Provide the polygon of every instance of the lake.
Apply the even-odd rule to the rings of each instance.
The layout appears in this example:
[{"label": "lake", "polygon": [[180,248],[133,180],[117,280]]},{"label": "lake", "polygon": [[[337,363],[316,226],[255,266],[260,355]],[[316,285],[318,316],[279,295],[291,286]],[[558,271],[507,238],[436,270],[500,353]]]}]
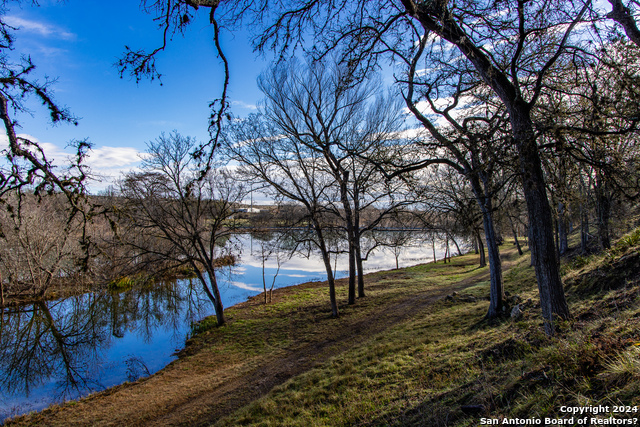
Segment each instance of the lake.
[{"label": "lake", "polygon": [[[191,324],[214,313],[213,308],[197,281],[185,279],[155,285],[151,287],[134,288],[120,293],[94,292],[59,300],[2,309],[0,320],[0,422],[8,417],[44,408],[52,404],[79,397],[152,374],[176,359],[175,352],[180,350],[191,333]],[[241,253],[238,265],[222,269],[218,277],[224,307],[229,307],[263,291],[263,258],[265,242],[245,233],[234,239],[234,253]],[[327,279],[319,254],[312,253],[308,258],[299,254],[290,258],[280,257],[280,269],[275,254],[264,262],[264,276],[269,288],[275,275],[275,288]],[[431,240],[419,239],[397,253],[400,267],[433,261]],[[379,248],[374,251],[364,265],[367,272],[390,269],[396,267],[396,255],[390,248]],[[335,260],[336,277],[347,276],[346,255]],[[445,252],[441,241],[436,246],[436,257],[441,258]]]}]

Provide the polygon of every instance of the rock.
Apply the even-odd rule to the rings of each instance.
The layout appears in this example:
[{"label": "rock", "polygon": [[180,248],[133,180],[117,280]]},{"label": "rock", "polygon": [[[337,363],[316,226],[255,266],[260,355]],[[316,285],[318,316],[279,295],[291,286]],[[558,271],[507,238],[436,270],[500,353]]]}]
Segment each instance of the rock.
[{"label": "rock", "polygon": [[523,312],[519,303],[513,307],[513,308],[510,315],[511,319],[516,320],[520,319],[523,315]]}]

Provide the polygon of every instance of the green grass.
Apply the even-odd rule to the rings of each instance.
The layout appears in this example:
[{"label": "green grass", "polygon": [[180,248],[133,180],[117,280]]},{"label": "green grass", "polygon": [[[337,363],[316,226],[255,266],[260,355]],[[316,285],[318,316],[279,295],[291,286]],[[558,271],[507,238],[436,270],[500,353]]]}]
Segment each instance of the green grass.
[{"label": "green grass", "polygon": [[[521,321],[506,320],[490,326],[481,321],[487,307],[486,301],[456,303],[440,300],[414,316],[397,323],[380,334],[373,335],[315,369],[291,379],[262,398],[221,420],[216,425],[294,426],[336,426],[359,425],[478,426],[479,416],[498,418],[562,417],[560,405],[639,404],[640,350],[632,344],[640,341],[640,313],[637,288],[569,296],[575,319],[561,326],[558,334],[550,339],[543,333],[534,275],[527,255],[513,259],[513,266],[505,273],[505,288],[511,293],[533,300]],[[404,269],[406,288],[392,287],[384,291],[390,299],[395,292],[411,292],[411,287],[452,285],[478,273],[475,266],[462,259],[452,264],[431,264]],[[482,281],[464,290],[465,294],[486,296],[488,283]],[[462,405],[482,405],[485,409],[482,415],[467,415],[462,410]],[[590,279],[569,268],[567,272],[577,281]],[[297,302],[307,297],[303,293],[292,300]],[[612,269],[611,275],[622,274]],[[595,307],[599,312],[591,314]]]}]

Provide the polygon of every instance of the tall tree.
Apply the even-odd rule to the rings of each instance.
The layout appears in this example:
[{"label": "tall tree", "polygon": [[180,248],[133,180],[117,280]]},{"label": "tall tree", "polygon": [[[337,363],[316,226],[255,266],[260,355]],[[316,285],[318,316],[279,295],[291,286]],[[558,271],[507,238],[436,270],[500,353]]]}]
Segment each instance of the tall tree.
[{"label": "tall tree", "polygon": [[161,266],[168,269],[186,265],[191,267],[214,306],[218,325],[223,325],[225,321],[222,302],[216,278],[217,260],[222,242],[226,241],[233,231],[229,220],[245,193],[244,187],[224,170],[211,169],[203,174],[192,153],[196,146],[195,140],[175,132],[169,135],[164,134],[148,144],[148,155],[143,160],[141,171],[127,174],[120,184],[120,191],[126,202],[119,223],[121,241],[134,249],[134,260],[145,260],[140,267]]},{"label": "tall tree", "polygon": [[336,296],[334,274],[331,266],[330,249],[327,236],[329,225],[327,219],[328,212],[326,206],[327,195],[336,185],[335,178],[326,172],[323,155],[301,143],[294,135],[283,133],[281,129],[270,120],[259,114],[254,114],[245,119],[232,122],[222,140],[222,149],[226,156],[240,164],[239,173],[245,181],[258,183],[264,186],[264,191],[275,198],[297,203],[305,207],[305,223],[313,233],[305,233],[297,238],[300,244],[310,242],[320,250],[327,276],[331,309],[333,317],[340,316]]},{"label": "tall tree", "polygon": [[[403,169],[412,169],[439,163],[446,164],[464,176],[470,184],[481,213],[490,266],[490,303],[486,317],[493,318],[503,313],[504,295],[501,263],[494,217],[496,197],[502,187],[510,181],[513,175],[510,171],[511,160],[514,156],[510,149],[509,128],[504,108],[483,83],[478,81],[474,71],[465,69],[464,65],[450,73],[417,69],[419,62],[423,58],[428,38],[425,34],[420,43],[420,47],[412,58],[407,58],[408,68],[406,80],[399,80],[407,86],[403,94],[409,109],[429,133],[429,137],[419,143],[421,152],[417,155],[427,159],[414,162]],[[484,251],[480,258],[484,261]],[[403,172],[402,168],[394,173]]]},{"label": "tall tree", "polygon": [[[635,171],[638,161],[637,139],[640,107],[640,82],[638,75],[640,64],[637,60],[638,46],[623,40],[606,43],[606,48],[590,54],[586,53],[565,62],[563,67],[546,83],[555,90],[546,92],[541,100],[537,120],[546,159],[557,158],[548,173],[552,177],[557,174],[556,187],[565,187],[562,191],[565,205],[568,198],[568,161],[581,169],[586,188],[593,188],[593,199],[596,213],[597,235],[601,248],[607,249],[611,246],[610,227],[612,202],[624,195],[633,198],[638,196],[638,180]],[[558,225],[562,224],[562,219],[558,217]]]},{"label": "tall tree", "polygon": [[[376,225],[388,214],[410,203],[409,199],[403,197],[403,181],[386,182],[376,165],[366,159],[371,156],[380,156],[382,150],[398,150],[394,143],[404,121],[399,103],[381,93],[377,79],[371,78],[361,82],[354,79],[349,67],[327,61],[321,61],[302,67],[296,60],[274,66],[259,77],[258,85],[267,98],[262,109],[266,119],[272,122],[280,132],[316,154],[322,161],[318,163],[336,181],[335,194],[330,191],[325,193],[326,205],[336,216],[342,217],[348,243],[349,269],[349,304],[355,303],[357,275],[359,296],[364,297],[362,235]],[[363,210],[376,206],[378,215],[364,226],[360,216]]]}]

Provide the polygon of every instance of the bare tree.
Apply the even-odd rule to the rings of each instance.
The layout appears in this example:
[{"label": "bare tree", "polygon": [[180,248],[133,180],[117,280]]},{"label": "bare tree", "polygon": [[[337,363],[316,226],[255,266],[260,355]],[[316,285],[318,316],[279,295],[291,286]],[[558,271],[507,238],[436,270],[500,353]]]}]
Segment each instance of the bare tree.
[{"label": "bare tree", "polygon": [[246,119],[233,122],[229,127],[226,137],[222,140],[222,149],[227,156],[241,165],[238,172],[247,181],[265,185],[264,192],[276,199],[282,199],[304,206],[305,215],[302,219],[303,231],[297,238],[296,245],[310,243],[316,246],[320,251],[326,269],[332,316],[337,317],[339,312],[336,296],[334,275],[331,266],[330,249],[326,235],[331,224],[327,222],[326,196],[336,184],[334,177],[326,173],[323,155],[311,149],[291,135],[285,134],[271,121],[258,114],[253,114]]},{"label": "bare tree", "polygon": [[16,29],[7,23],[5,16],[6,11],[4,7],[0,11],[0,48],[3,52],[0,56],[0,119],[4,127],[8,146],[0,152],[4,161],[0,165],[0,201],[18,191],[33,191],[36,195],[55,192],[63,192],[73,208],[72,215],[84,211],[83,200],[84,186],[87,175],[87,170],[83,162],[90,145],[86,140],[70,142],[76,150],[75,156],[68,160],[68,165],[63,169],[56,167],[51,159],[47,157],[42,146],[37,142],[18,135],[18,125],[16,117],[22,114],[30,113],[25,104],[27,99],[35,99],[44,106],[52,123],[64,123],[77,124],[77,120],[69,111],[54,100],[51,88],[54,81],[47,78],[42,82],[33,76],[36,67],[28,54],[22,51],[19,55],[14,55],[15,47]]},{"label": "bare tree", "polygon": [[[381,155],[381,151],[400,150],[395,142],[404,122],[399,103],[381,94],[377,79],[371,78],[361,82],[355,80],[348,67],[329,61],[320,61],[303,67],[295,60],[272,67],[258,79],[259,86],[266,96],[263,113],[282,133],[295,140],[300,145],[316,153],[323,161],[319,163],[336,182],[335,192],[325,192],[327,208],[340,217],[347,236],[349,263],[349,304],[355,303],[357,275],[359,297],[364,297],[363,260],[362,235],[377,225],[385,216],[410,203],[404,182],[385,180],[381,172],[368,158]],[[377,217],[371,218],[366,225],[362,223],[361,212],[372,207],[376,207]]]},{"label": "bare tree", "polygon": [[623,28],[628,38],[640,47],[640,30],[638,29],[636,19],[634,15],[637,14],[638,2],[634,0],[627,2],[629,6],[626,6],[622,0],[608,0],[612,7],[610,12],[605,16],[608,18],[616,22],[623,27]]},{"label": "bare tree", "polygon": [[[633,199],[638,197],[639,191],[637,173],[638,156],[637,143],[640,103],[640,85],[637,78],[640,65],[637,60],[638,46],[623,40],[606,43],[607,48],[597,55],[586,53],[567,62],[547,84],[557,89],[544,94],[541,100],[538,122],[541,129],[544,155],[552,164],[547,168],[549,177],[557,176],[554,181],[556,189],[561,189],[565,200],[558,210],[563,213],[571,192],[579,193],[578,175],[584,174],[583,182],[593,189],[593,203],[595,208],[598,239],[601,247],[607,250],[610,246],[610,223],[613,201],[625,197]],[[575,177],[573,188],[569,187],[569,177]],[[563,218],[558,217],[558,225],[562,226]]]},{"label": "bare tree", "polygon": [[[558,61],[580,44],[577,31],[591,5],[591,1],[530,1],[516,0],[503,2],[466,0],[461,2],[399,0],[388,2],[364,0],[343,1],[327,0],[297,0],[285,2],[249,1],[228,2],[205,0],[170,0],[166,6],[150,1],[168,30],[179,28],[181,8],[208,7],[211,15],[224,16],[227,23],[236,24],[250,17],[259,29],[255,44],[262,51],[272,48],[282,55],[298,47],[305,47],[316,58],[322,58],[332,51],[341,49],[345,63],[355,67],[354,76],[362,76],[378,66],[383,56],[402,64],[402,58],[411,58],[424,38],[428,36],[428,59],[445,73],[464,61],[501,101],[508,115],[513,145],[518,153],[520,174],[529,217],[532,251],[536,260],[535,268],[546,332],[552,335],[556,319],[569,318],[569,312],[560,278],[558,262],[556,258],[552,214],[547,195],[532,113],[537,106],[547,78],[553,73]],[[217,22],[214,26],[218,35]]]},{"label": "bare tree", "polygon": [[[397,169],[394,174],[435,164],[445,164],[457,171],[467,179],[482,215],[483,227],[488,250],[491,282],[490,302],[487,317],[492,318],[501,315],[504,302],[504,293],[497,232],[494,218],[499,191],[513,179],[512,160],[515,156],[512,150],[505,110],[499,101],[477,78],[473,70],[466,70],[464,64],[446,73],[417,69],[420,60],[424,58],[428,38],[425,34],[416,53],[409,63],[406,79],[402,81],[407,88],[403,95],[409,109],[429,133],[428,137],[419,142],[419,160]],[[482,265],[484,265],[484,252],[480,252]],[[478,245],[483,244],[477,235]]]},{"label": "bare tree", "polygon": [[223,307],[216,278],[217,258],[220,253],[220,245],[233,233],[233,225],[230,221],[236,206],[244,196],[244,187],[226,171],[219,169],[210,169],[204,176],[192,153],[196,146],[196,140],[173,133],[169,135],[164,134],[148,144],[148,155],[143,159],[142,172],[128,173],[120,185],[120,190],[127,203],[119,222],[119,235],[122,241],[134,249],[136,253],[135,261],[143,268],[160,265],[166,268],[175,268],[186,265],[191,267],[214,306],[218,325],[224,325]]},{"label": "bare tree", "polygon": [[38,198],[32,194],[21,194],[16,190],[11,197],[5,197],[5,209],[0,210],[0,277],[7,282],[1,284],[3,295],[5,290],[14,295],[27,295],[41,299],[52,285],[59,284],[64,280],[81,280],[78,276],[80,269],[77,262],[82,250],[79,241],[82,235],[82,224],[78,217],[69,219],[69,207],[59,193]]}]

